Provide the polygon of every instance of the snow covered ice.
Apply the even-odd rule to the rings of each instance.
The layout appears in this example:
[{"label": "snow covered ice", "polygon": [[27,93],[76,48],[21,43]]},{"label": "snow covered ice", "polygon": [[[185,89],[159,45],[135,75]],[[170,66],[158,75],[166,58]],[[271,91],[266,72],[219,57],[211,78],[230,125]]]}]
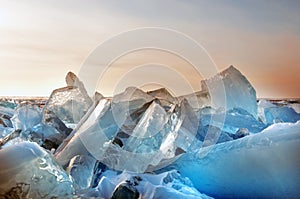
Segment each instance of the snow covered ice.
[{"label": "snow covered ice", "polygon": [[[299,168],[300,164],[299,154],[300,148],[300,122],[295,123],[282,123],[274,124],[261,132],[233,141],[226,142],[218,144],[213,147],[201,148],[183,155],[174,165],[170,166],[178,169],[182,175],[188,177],[194,184],[197,189],[203,193],[218,198],[298,198],[300,194],[299,184],[300,180],[300,172]],[[206,155],[205,150],[210,150]]]},{"label": "snow covered ice", "polygon": [[244,75],[231,65],[229,68],[202,82],[202,90],[197,92],[181,96],[173,96],[166,87],[151,91],[145,91],[131,86],[123,92],[110,97],[105,97],[96,92],[94,96],[89,96],[83,84],[74,73],[69,72],[66,77],[66,87],[55,89],[43,107],[32,103],[13,103],[6,101],[0,101],[0,198],[106,198],[145,198],[149,199],[166,198],[300,198],[300,162],[298,156],[300,149],[300,127],[299,100],[269,100],[259,99],[257,104],[256,91]]},{"label": "snow covered ice", "polygon": [[176,170],[172,170],[157,175],[149,174],[138,174],[124,171],[120,175],[113,171],[107,171],[102,174],[101,179],[97,188],[99,191],[99,195],[104,198],[109,198],[116,194],[117,189],[120,185],[129,187],[130,185],[132,190],[136,190],[140,197],[143,198],[157,199],[160,198],[181,198],[204,199],[208,199],[212,197],[202,194],[194,187],[192,182],[187,178],[182,177]]}]

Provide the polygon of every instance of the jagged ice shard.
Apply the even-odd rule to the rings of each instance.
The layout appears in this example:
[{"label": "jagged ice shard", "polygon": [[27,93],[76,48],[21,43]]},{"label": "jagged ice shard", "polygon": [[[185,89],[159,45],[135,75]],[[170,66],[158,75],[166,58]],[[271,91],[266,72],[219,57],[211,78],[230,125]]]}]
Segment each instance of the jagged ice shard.
[{"label": "jagged ice shard", "polygon": [[[180,154],[184,152],[193,141],[197,130],[198,122],[196,115],[185,99],[179,104],[174,104],[170,103],[168,107],[160,105],[160,99],[154,99],[145,93],[139,90],[132,92],[133,94],[138,92],[141,95],[136,95],[132,100],[123,104],[122,100],[128,90],[121,94],[116,96],[116,104],[114,98],[110,100],[105,99],[101,100],[89,117],[77,130],[65,146],[58,150],[56,156],[59,162],[65,164],[75,155],[83,155],[89,153],[99,160],[116,170],[127,170],[135,172],[140,172],[151,171],[162,167],[177,158]],[[123,116],[119,110],[128,110]]]},{"label": "jagged ice shard", "polygon": [[97,93],[91,98],[87,93],[82,82],[71,72],[66,75],[66,87],[54,90],[43,109],[30,104],[10,104],[0,101],[0,197],[43,198],[106,198],[110,199],[121,198],[211,198],[245,198],[249,197],[264,198],[299,198],[300,166],[298,155],[300,143],[300,115],[298,111],[299,100],[290,101],[286,100],[279,101],[259,100],[258,111],[255,91],[247,79],[232,66],[215,76],[202,82],[203,90],[198,92],[177,97],[164,88],[146,92],[134,87],[129,87],[125,91],[108,99]]},{"label": "jagged ice shard", "polygon": [[[213,77],[209,79],[202,81],[202,91],[209,93],[209,95],[214,97],[211,100],[211,106],[215,108],[224,108],[228,110],[235,108],[241,108],[245,110],[249,113],[255,118],[257,119],[257,109],[256,92],[255,90],[245,76],[241,74],[241,72],[231,65],[230,67]],[[225,98],[219,95],[225,94]],[[224,87],[220,86],[222,83]],[[225,93],[223,90],[221,89],[225,89]],[[222,107],[225,105],[227,107]]]},{"label": "jagged ice shard", "polygon": [[57,89],[53,91],[44,108],[44,110],[49,110],[55,113],[55,115],[59,117],[59,119],[68,123],[78,123],[81,119],[86,113],[92,105],[92,99],[88,95],[86,91],[82,82],[80,82],[76,75],[70,72],[69,72],[66,77],[67,86],[62,88]]},{"label": "jagged ice shard", "polygon": [[14,115],[11,120],[15,129],[20,129],[24,131],[29,130],[31,130],[35,125],[39,124],[42,120],[42,116],[40,108],[36,106],[29,104],[22,104],[16,108]]}]

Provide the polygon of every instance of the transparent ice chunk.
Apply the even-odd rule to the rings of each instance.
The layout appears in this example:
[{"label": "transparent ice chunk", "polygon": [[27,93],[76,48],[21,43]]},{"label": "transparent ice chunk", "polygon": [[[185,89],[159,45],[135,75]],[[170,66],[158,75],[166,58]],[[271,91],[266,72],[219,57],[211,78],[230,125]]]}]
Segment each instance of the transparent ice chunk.
[{"label": "transparent ice chunk", "polygon": [[58,118],[66,123],[78,123],[83,116],[87,113],[89,109],[92,105],[93,101],[89,96],[83,84],[73,72],[69,72],[66,77],[67,86],[65,87],[54,90],[50,96],[43,110],[49,110],[53,112]]},{"label": "transparent ice chunk", "polygon": [[0,157],[1,161],[0,168],[0,196],[8,197],[16,193],[16,191],[29,198],[72,198],[73,192],[74,192],[71,178],[67,175],[63,169],[53,160],[51,156],[35,143],[31,142],[24,142],[1,149],[0,152]]},{"label": "transparent ice chunk", "polygon": [[185,95],[179,97],[179,101],[182,101],[184,99],[188,100],[188,101],[192,108],[196,111],[202,108],[211,106],[211,98],[208,92],[206,91],[199,91],[191,94]]},{"label": "transparent ice chunk", "polygon": [[127,139],[124,144],[123,149],[128,151],[141,153],[144,152],[151,152],[157,150],[162,142],[160,133],[163,129],[167,121],[167,114],[165,110],[157,103],[154,100],[152,103],[144,113],[138,124],[135,127],[129,134]]},{"label": "transparent ice chunk", "polygon": [[55,113],[55,115],[59,117],[59,119],[60,119],[66,123],[78,123],[80,120],[88,110],[92,104],[92,101],[90,97],[82,93],[79,88],[71,86],[61,88],[53,91],[44,108],[45,110],[49,110]]},{"label": "transparent ice chunk", "polygon": [[[122,170],[126,169],[131,171],[140,172],[151,171],[162,167],[175,159],[186,150],[195,137],[198,124],[198,119],[186,100],[183,100],[180,105],[176,105],[167,112],[159,105],[159,101],[154,101],[141,115],[143,117],[133,117],[132,127],[125,122],[118,126],[112,107],[113,100],[104,99],[100,101],[94,110],[86,120],[74,133],[70,139],[67,139],[65,143],[57,150],[56,157],[61,164],[65,164],[75,155],[85,155],[89,153],[98,160],[112,168],[118,170]],[[141,109],[131,109],[132,114],[136,111]],[[123,126],[127,127],[126,132]],[[131,144],[126,145],[126,141]],[[128,121],[125,117],[124,121]]]},{"label": "transparent ice chunk", "polygon": [[[249,113],[257,120],[257,105],[256,92],[255,90],[245,76],[238,70],[235,67],[231,66],[213,77],[202,82],[202,92],[206,92],[212,97],[211,106],[217,109],[220,108],[224,108],[228,110],[235,108],[240,108],[245,110]],[[218,96],[224,93],[221,89],[225,89],[225,96]],[[220,87],[220,83],[224,85],[224,87]],[[224,103],[223,98],[225,97],[225,103]],[[227,106],[223,107],[224,104]]]},{"label": "transparent ice chunk", "polygon": [[[211,125],[219,128],[223,131],[233,134],[235,134],[238,129],[242,128],[246,128],[252,133],[257,133],[261,131],[265,128],[267,127],[267,125],[259,121],[253,117],[253,116],[243,109],[239,108],[235,108],[225,112],[221,111],[212,112],[208,112],[201,110],[197,112],[202,126],[204,126]],[[220,119],[224,117],[224,121]]]},{"label": "transparent ice chunk", "polygon": [[11,120],[13,125],[15,129],[20,129],[23,131],[29,131],[36,125],[42,122],[42,115],[41,110],[38,106],[30,104],[20,104],[15,110],[14,115]]},{"label": "transparent ice chunk", "polygon": [[159,89],[146,92],[154,98],[159,100],[161,105],[162,106],[167,109],[173,104],[178,104],[178,99],[171,94],[166,88],[161,88]]},{"label": "transparent ice chunk", "polygon": [[283,122],[297,122],[299,119],[300,121],[300,114],[298,113],[292,108],[287,105],[277,105],[270,102],[266,100],[260,100],[258,104],[259,116],[259,117],[264,123],[269,125],[274,123]]},{"label": "transparent ice chunk", "polygon": [[79,156],[74,156],[71,160],[69,165],[67,169],[67,172],[72,176],[74,183],[74,187],[76,191],[89,188],[91,186],[94,172],[94,168],[96,164],[96,159],[90,156],[81,156],[77,155]]}]

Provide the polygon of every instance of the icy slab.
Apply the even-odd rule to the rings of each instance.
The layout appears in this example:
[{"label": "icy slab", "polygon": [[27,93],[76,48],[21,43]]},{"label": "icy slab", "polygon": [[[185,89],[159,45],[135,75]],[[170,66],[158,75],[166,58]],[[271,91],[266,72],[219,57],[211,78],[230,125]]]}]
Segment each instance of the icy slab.
[{"label": "icy slab", "polygon": [[[112,100],[101,98],[98,102],[95,100],[93,105],[86,115],[85,115],[77,126],[70,135],[58,149],[56,153],[56,156],[59,162],[63,165],[67,164],[72,157],[76,155],[85,155],[89,153],[86,149],[79,135],[83,132],[89,129],[89,133],[86,133],[85,137],[88,139],[92,139],[94,135],[92,133],[93,129],[97,132],[100,126],[104,131],[104,136],[109,138],[113,140],[114,136],[118,133],[118,128],[132,128],[131,125],[135,126],[138,121],[143,113],[147,108],[151,102],[154,98],[141,90],[134,87],[128,87],[124,92],[117,95]],[[123,126],[125,119],[127,126]]]},{"label": "icy slab", "polygon": [[[174,105],[174,107],[167,112],[160,106],[159,101],[154,101],[146,106],[146,110],[139,113],[142,117],[138,117],[127,115],[134,119],[129,123],[122,123],[120,126],[116,121],[116,117],[113,111],[113,100],[102,99],[83,124],[72,133],[73,135],[57,150],[56,155],[57,160],[64,166],[73,156],[91,154],[98,160],[112,168],[118,170],[127,170],[137,172],[151,171],[162,167],[178,158],[188,147],[192,143],[196,133],[198,125],[198,119],[186,100],[182,100],[181,104]],[[141,109],[131,109],[132,114],[136,111]]]},{"label": "icy slab", "polygon": [[298,122],[296,121],[300,120],[300,114],[299,114],[293,109],[289,107],[275,107],[273,108],[269,108],[265,109],[265,113],[266,119],[267,124],[271,124],[281,122]]},{"label": "icy slab", "polygon": [[199,191],[217,198],[246,198],[250,196],[254,198],[300,198],[300,192],[299,186],[300,178],[300,161],[299,157],[300,145],[300,122],[295,123],[281,123],[275,124],[267,128],[260,133],[247,136],[236,140],[215,145],[211,147],[203,148],[197,150],[183,155],[171,168],[177,168],[183,176],[189,177]]},{"label": "icy slab", "polygon": [[300,103],[291,103],[293,104],[288,104],[288,107],[293,108],[299,115],[300,113]]},{"label": "icy slab", "polygon": [[11,100],[4,99],[0,99],[0,107],[4,107],[7,108],[14,110],[17,106],[17,104]]},{"label": "icy slab", "polygon": [[62,88],[53,91],[44,108],[45,110],[49,110],[53,112],[63,121],[67,123],[78,123],[80,120],[88,110],[92,104],[92,101],[90,97],[82,93],[80,89],[76,87],[70,86]]},{"label": "icy slab", "polygon": [[14,112],[14,108],[11,108],[9,103],[8,105],[5,101],[1,101],[0,108],[0,125],[2,125],[4,127],[13,127],[11,120],[12,116],[13,118]]},{"label": "icy slab", "polygon": [[12,118],[6,115],[4,115],[0,113],[0,126],[7,127],[11,127],[9,128],[13,127],[12,123],[10,119]]},{"label": "icy slab", "polygon": [[89,188],[91,186],[94,173],[94,168],[96,164],[96,159],[90,156],[76,156],[72,158],[68,167],[66,171],[72,176],[74,183],[74,187],[76,191]]},{"label": "icy slab", "polygon": [[[203,142],[204,141],[205,141],[206,146],[212,145],[216,143],[221,143],[224,142],[230,141],[234,139],[232,135],[232,134],[229,133],[221,130],[221,129],[212,125],[207,125],[205,126],[199,125],[199,127],[197,131],[197,139]],[[215,139],[217,139],[217,140],[215,143]]]},{"label": "icy slab", "polygon": [[177,98],[173,96],[172,95],[166,88],[161,88],[159,89],[146,92],[148,93],[146,94],[150,95],[155,98],[161,100],[165,100],[171,103],[172,103],[176,104],[177,102]]},{"label": "icy slab", "polygon": [[154,98],[150,95],[149,95],[143,91],[135,87],[127,87],[124,92],[121,93],[114,96],[113,95],[113,99],[114,103],[126,102],[138,100],[138,101],[142,101],[142,104],[144,104],[153,100]]},{"label": "icy slab", "polygon": [[89,97],[87,92],[83,84],[73,72],[69,72],[66,77],[67,86],[62,88],[57,89],[53,91],[44,108],[44,110],[50,110],[63,121],[66,123],[78,123],[83,116],[84,116],[91,106],[94,101]]},{"label": "icy slab", "polygon": [[0,125],[0,149],[6,145],[7,145],[8,142],[13,139],[20,136],[20,134],[21,130],[17,129],[19,130],[14,130],[13,128],[9,128],[1,127]]},{"label": "icy slab", "polygon": [[[246,128],[248,129],[250,133],[256,133],[260,132],[267,127],[267,125],[255,119],[253,116],[243,109],[239,108],[235,108],[227,111],[225,112],[221,111],[207,111],[207,107],[197,112],[198,116],[200,119],[202,126],[204,126],[211,125],[219,128],[223,131],[233,134],[234,134],[241,128]],[[224,118],[224,120],[221,119]]]},{"label": "icy slab", "polygon": [[10,108],[9,106],[5,107],[6,106],[0,106],[0,113],[1,115],[5,115],[11,118],[12,116],[13,118],[14,112],[14,108]]},{"label": "icy slab", "polygon": [[99,183],[101,177],[100,177],[105,171],[109,169],[108,167],[99,161],[97,161],[94,168],[92,181],[91,182],[91,186],[89,187],[93,188],[97,187]]},{"label": "icy slab", "polygon": [[63,134],[62,134],[56,129],[51,126],[46,124],[40,123],[32,128],[32,131],[28,132],[22,132],[21,136],[25,138],[29,141],[33,141],[37,143],[44,148],[49,150],[54,149],[56,149],[63,141],[65,137]]},{"label": "icy slab", "polygon": [[194,93],[186,95],[185,95],[178,97],[179,101],[183,101],[181,100],[186,99],[195,110],[196,111],[202,108],[206,107],[211,106],[211,98],[208,92],[206,91],[199,91]]},{"label": "icy slab", "polygon": [[67,137],[73,129],[68,128],[55,114],[49,110],[44,110],[43,114],[43,118],[42,120],[43,124],[48,125],[54,128],[61,134],[65,137]]},{"label": "icy slab", "polygon": [[12,119],[12,122],[15,130],[20,129],[21,131],[20,136],[24,139],[29,141],[33,141],[37,143],[45,148],[50,150],[53,148],[57,148],[68,135],[71,131],[71,129],[67,128],[63,122],[52,112],[49,110],[44,110],[43,116],[41,110],[38,106],[30,104],[21,104],[16,108],[15,113]]},{"label": "icy slab", "polygon": [[[119,129],[127,130],[124,129],[132,129],[137,123],[141,117],[143,113],[148,107],[151,103],[151,101],[155,99],[141,90],[134,87],[128,87],[124,92],[114,96],[112,100],[107,99],[103,98],[97,93],[94,102],[92,106],[87,113],[78,124],[77,126],[70,135],[58,149],[56,153],[56,156],[59,162],[63,165],[67,164],[70,159],[76,155],[85,155],[89,153],[86,149],[79,135],[83,132],[89,129],[89,133],[86,133],[85,137],[88,139],[92,139],[94,135],[92,134],[93,129],[97,132],[100,126],[104,131],[104,136],[108,137],[108,141],[113,141]],[[126,125],[123,124],[126,122]]]},{"label": "icy slab", "polygon": [[[107,133],[104,137],[107,127],[103,126],[99,130],[99,127],[89,129],[85,132],[81,134],[81,138],[84,143],[91,143],[85,146],[92,155],[110,167],[119,170],[127,170],[137,172],[151,171],[163,167],[171,161],[174,161],[188,146],[195,136],[192,134],[197,131],[189,131],[193,126],[193,122],[198,120],[193,118],[193,112],[188,112],[188,103],[183,102],[179,108],[175,109],[173,114],[169,116],[168,124],[163,125],[164,120],[159,121],[160,124],[155,124],[155,126],[160,125],[165,127],[154,135],[144,139],[143,138],[135,139],[135,142],[131,146],[132,149],[138,149],[138,151],[127,150],[119,145],[111,142],[111,138],[107,137]],[[93,147],[96,143],[103,146],[97,149]],[[152,116],[153,115],[148,115],[146,121],[147,125]],[[148,130],[155,128],[152,124]],[[154,107],[151,105],[150,109]],[[159,115],[158,118],[162,118]]]},{"label": "icy slab", "polygon": [[9,127],[4,127],[0,125],[0,139],[1,139],[5,137],[11,133],[13,130],[14,132],[14,129]]},{"label": "icy slab", "polygon": [[14,115],[11,119],[13,126],[16,129],[20,129],[23,131],[29,131],[36,125],[42,122],[42,116],[41,109],[37,106],[30,104],[20,104],[15,110]]},{"label": "icy slab", "polygon": [[[61,145],[57,150],[55,155],[58,162],[62,165],[66,165],[70,160],[72,158],[77,155],[88,155],[89,153],[87,150],[80,137],[80,134],[88,129],[92,128],[92,126],[96,124],[97,126],[97,120],[99,117],[103,117],[104,114],[109,108],[111,102],[107,99],[102,99],[96,104],[94,109],[90,109],[90,111],[89,111],[78,125],[64,141]],[[110,121],[112,120],[107,120],[107,124],[111,124],[112,126],[116,125]],[[91,139],[93,138],[92,136]]]},{"label": "icy slab", "polygon": [[270,107],[275,107],[277,106],[268,101],[264,99],[260,99],[258,103],[258,119],[262,121],[263,123],[267,124],[266,118],[265,115],[265,109],[272,108]]},{"label": "icy slab", "polygon": [[[257,109],[256,92],[255,90],[245,76],[238,70],[235,67],[231,66],[215,76],[211,78],[201,82],[202,86],[202,91],[208,93],[211,97],[212,102],[211,103],[212,107],[216,108],[216,109],[220,108],[224,108],[228,110],[235,108],[241,108],[245,110],[249,113],[256,119],[257,117]],[[220,96],[224,94],[223,87],[225,90],[225,96]],[[225,102],[223,101],[224,97],[225,97]],[[227,107],[223,107],[225,103],[226,106]],[[223,83],[224,87],[221,86]]]},{"label": "icy slab", "polygon": [[30,198],[71,198],[73,193],[72,180],[59,165],[55,163],[51,156],[35,143],[29,142],[24,142],[4,148],[0,150],[0,157],[1,161],[0,168],[0,197],[10,197],[17,194]]},{"label": "icy slab", "polygon": [[154,199],[163,198],[172,198],[177,199],[181,198],[202,199],[200,198],[206,199],[211,198],[204,194],[202,194],[198,191],[194,187],[190,180],[181,176],[177,171],[173,170],[158,175],[148,174],[137,174],[129,172],[123,172],[119,175],[113,171],[107,171],[103,174],[98,186],[97,187],[101,197],[105,198],[109,198],[113,197],[117,195],[125,197],[126,195],[135,196],[139,195],[140,198]]},{"label": "icy slab", "polygon": [[163,108],[167,111],[171,109],[173,105],[177,104],[181,101],[178,101],[178,98],[173,96],[166,88],[160,88],[160,89],[149,91],[146,93],[148,94],[155,98]]},{"label": "icy slab", "polygon": [[112,108],[115,115],[116,121],[121,126],[125,119],[138,109],[142,108],[144,105],[149,103],[154,100],[154,96],[153,98],[152,96],[147,94],[141,90],[135,87],[129,87],[122,93],[118,94],[113,97],[112,102]]},{"label": "icy slab", "polygon": [[159,149],[160,145],[162,141],[162,137],[165,136],[159,133],[164,127],[168,120],[167,117],[168,117],[166,112],[157,102],[153,101],[149,107],[144,113],[142,117],[139,122],[131,132],[129,132],[129,137],[125,140],[123,145],[123,149],[131,152],[148,153]]},{"label": "icy slab", "polygon": [[292,108],[288,106],[283,106],[285,105],[279,106],[274,104],[266,100],[260,100],[258,104],[259,116],[259,117],[264,123],[269,125],[274,123],[283,122],[297,122],[299,119],[300,121],[300,114],[298,113]]},{"label": "icy slab", "polygon": [[44,110],[42,124],[38,126],[34,129],[33,130],[43,136],[43,144],[42,146],[47,149],[57,148],[70,133],[71,133],[72,129],[67,127],[52,111],[48,110]]},{"label": "icy slab", "polygon": [[16,130],[12,129],[12,131],[8,132],[8,134],[4,136],[4,137],[0,139],[0,148],[3,148],[20,143],[26,141],[27,141],[27,139],[19,135],[21,135],[21,130],[19,129]]}]

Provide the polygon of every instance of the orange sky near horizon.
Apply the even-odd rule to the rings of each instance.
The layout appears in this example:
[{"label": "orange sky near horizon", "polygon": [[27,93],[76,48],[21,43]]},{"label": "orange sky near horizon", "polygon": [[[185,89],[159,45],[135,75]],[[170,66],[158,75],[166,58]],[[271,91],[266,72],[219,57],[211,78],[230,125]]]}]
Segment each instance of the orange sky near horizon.
[{"label": "orange sky near horizon", "polygon": [[[117,1],[91,1],[87,2],[82,0],[70,1],[48,0],[44,1],[30,0],[25,2],[16,0],[1,0],[0,8],[0,96],[49,96],[52,90],[65,85],[64,78],[68,71],[79,73],[82,65],[89,55],[100,43],[121,32],[144,27],[158,27],[172,29],[183,33],[191,37],[203,46],[217,66],[218,72],[233,65],[245,75],[256,90],[258,98],[300,98],[300,1],[235,1],[231,0],[208,2],[210,1],[152,1],[142,2],[135,0],[123,4]],[[103,84],[99,86],[100,92],[107,96],[113,93],[112,86],[128,68],[153,62],[171,67],[188,78],[187,79],[196,89],[201,78],[191,71],[188,64],[177,58],[166,53],[146,51],[142,54],[137,53],[125,56],[113,64],[111,78],[106,77]],[[131,78],[150,78],[152,73],[154,80],[158,74],[166,78],[175,89],[178,84],[175,78],[168,77],[172,74],[164,70],[159,71],[152,66],[154,71],[146,72]],[[177,92],[181,94],[185,93],[184,87],[177,86]],[[119,69],[123,73],[117,73]]]}]

